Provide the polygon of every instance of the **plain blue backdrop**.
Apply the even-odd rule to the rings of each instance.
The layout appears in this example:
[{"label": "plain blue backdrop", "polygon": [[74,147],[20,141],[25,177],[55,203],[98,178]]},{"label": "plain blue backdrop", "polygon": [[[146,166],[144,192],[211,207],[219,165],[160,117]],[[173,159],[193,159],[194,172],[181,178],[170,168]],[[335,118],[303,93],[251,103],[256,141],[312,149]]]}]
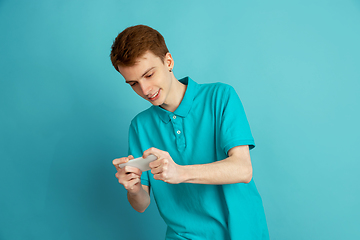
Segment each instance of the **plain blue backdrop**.
[{"label": "plain blue backdrop", "polygon": [[116,179],[112,159],[127,155],[127,134],[130,120],[150,104],[137,96],[112,67],[109,57],[112,41],[120,31],[131,25],[145,24],[155,28],[163,34],[175,61],[174,73],[177,78],[189,76],[199,83],[222,82],[232,85],[238,93],[244,105],[257,146],[251,153],[254,170],[253,178],[263,199],[271,240],[328,239],[360,239],[359,179],[360,161],[359,145],[360,139],[360,2],[355,0],[269,1],[120,1],[113,0],[95,1],[46,0],[27,1],[0,0],[0,240],[35,239],[164,239],[165,225],[154,204],[143,214],[135,212],[127,202],[126,192]]}]

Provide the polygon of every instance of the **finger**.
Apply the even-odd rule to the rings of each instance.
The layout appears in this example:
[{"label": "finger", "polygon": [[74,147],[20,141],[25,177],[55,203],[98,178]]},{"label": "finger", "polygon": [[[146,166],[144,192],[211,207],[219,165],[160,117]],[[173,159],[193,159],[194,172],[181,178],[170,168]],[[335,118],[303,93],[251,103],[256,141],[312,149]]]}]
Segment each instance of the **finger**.
[{"label": "finger", "polygon": [[124,157],[122,158],[117,158],[112,161],[113,165],[116,167],[118,167],[119,164],[125,163],[129,161],[129,158],[128,157]]},{"label": "finger", "polygon": [[166,159],[159,159],[155,161],[150,163],[149,166],[152,169],[159,168],[163,168],[168,166],[169,162],[169,160],[165,158]]},{"label": "finger", "polygon": [[128,173],[130,174],[126,174],[124,177],[125,182],[126,181],[130,181],[136,178],[140,179],[140,176],[134,173]]},{"label": "finger", "polygon": [[130,189],[127,190],[133,190],[134,187],[142,183],[141,182],[140,180],[136,182],[134,182],[134,183]]},{"label": "finger", "polygon": [[133,173],[137,174],[137,175],[141,176],[142,172],[141,170],[135,167],[129,166],[125,166],[124,169],[123,169],[126,174]]},{"label": "finger", "polygon": [[149,156],[151,154],[155,155],[158,159],[159,158],[167,152],[165,152],[160,150],[153,147],[151,148],[150,148],[143,152],[143,158],[145,158]]},{"label": "finger", "polygon": [[115,175],[117,178],[120,184],[121,183],[122,185],[126,185],[127,183],[128,182],[133,180],[134,179],[140,179],[140,176],[134,173],[131,173],[127,174],[123,171],[121,172],[117,172]]},{"label": "finger", "polygon": [[129,157],[118,158],[113,160],[113,164],[117,170],[118,171],[120,171],[121,168],[119,166],[120,164],[128,162],[128,161],[133,159],[135,158],[131,155],[127,156]]},{"label": "finger", "polygon": [[124,183],[123,186],[126,188],[124,189],[131,190],[132,190],[135,185],[141,182],[140,178],[136,178],[134,179],[133,179]]},{"label": "finger", "polygon": [[152,167],[151,172],[153,175],[158,174],[163,172],[163,169],[160,167],[156,167],[158,168],[153,168]]},{"label": "finger", "polygon": [[159,174],[163,172],[164,172],[164,166],[161,162],[161,164],[153,168],[151,168],[151,173],[154,174]]},{"label": "finger", "polygon": [[161,166],[162,164],[163,159],[158,159],[154,161],[149,163],[149,167],[152,168],[156,168]]},{"label": "finger", "polygon": [[140,170],[137,168],[129,166],[125,166],[124,168],[117,167],[117,171],[118,170],[116,174],[114,175],[118,178],[127,178],[126,176],[130,174],[134,174],[140,177],[142,173],[141,170]]},{"label": "finger", "polygon": [[167,181],[167,174],[164,172],[160,172],[162,173],[156,174],[153,176],[155,180],[161,180],[165,182]]}]

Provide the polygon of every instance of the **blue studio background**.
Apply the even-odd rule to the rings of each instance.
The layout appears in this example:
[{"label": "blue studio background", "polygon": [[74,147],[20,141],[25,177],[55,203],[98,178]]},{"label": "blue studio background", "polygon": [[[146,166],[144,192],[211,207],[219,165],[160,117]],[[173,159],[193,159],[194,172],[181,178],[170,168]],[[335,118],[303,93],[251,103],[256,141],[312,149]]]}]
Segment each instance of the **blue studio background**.
[{"label": "blue studio background", "polygon": [[251,153],[254,170],[253,176],[263,200],[271,239],[277,240],[324,239],[360,239],[359,183],[360,101],[360,2],[355,0],[237,1],[125,1],[115,0],[93,1],[48,0],[26,1],[0,0],[0,240],[39,239],[164,239],[165,225],[154,204],[143,214],[135,212],[127,202],[125,189],[116,181],[112,160],[127,154],[127,134],[130,120],[150,104],[136,95],[113,68],[109,59],[110,47],[117,34],[130,25],[147,24],[162,33],[175,60],[174,74],[178,78],[189,76],[199,83],[220,81],[234,86],[243,102],[257,146]]}]

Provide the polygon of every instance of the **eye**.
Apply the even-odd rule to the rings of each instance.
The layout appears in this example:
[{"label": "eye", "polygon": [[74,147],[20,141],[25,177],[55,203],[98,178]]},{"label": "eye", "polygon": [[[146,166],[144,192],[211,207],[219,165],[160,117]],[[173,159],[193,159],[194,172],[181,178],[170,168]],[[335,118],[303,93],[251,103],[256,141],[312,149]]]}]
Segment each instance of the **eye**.
[{"label": "eye", "polygon": [[130,85],[132,87],[136,85],[138,83],[136,82],[131,82]]},{"label": "eye", "polygon": [[152,73],[148,75],[145,77],[148,78],[152,77],[154,73]]}]

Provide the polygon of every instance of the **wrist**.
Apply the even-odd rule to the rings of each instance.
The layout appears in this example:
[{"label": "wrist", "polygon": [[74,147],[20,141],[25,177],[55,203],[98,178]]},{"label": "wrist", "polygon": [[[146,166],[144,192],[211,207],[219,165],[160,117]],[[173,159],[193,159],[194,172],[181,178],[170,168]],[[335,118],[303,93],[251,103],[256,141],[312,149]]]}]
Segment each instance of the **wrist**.
[{"label": "wrist", "polygon": [[188,183],[190,179],[189,174],[189,166],[185,165],[181,166],[180,167],[180,183]]},{"label": "wrist", "polygon": [[144,189],[140,188],[137,190],[128,190],[128,195],[131,197],[135,197],[141,194],[141,191]]}]

